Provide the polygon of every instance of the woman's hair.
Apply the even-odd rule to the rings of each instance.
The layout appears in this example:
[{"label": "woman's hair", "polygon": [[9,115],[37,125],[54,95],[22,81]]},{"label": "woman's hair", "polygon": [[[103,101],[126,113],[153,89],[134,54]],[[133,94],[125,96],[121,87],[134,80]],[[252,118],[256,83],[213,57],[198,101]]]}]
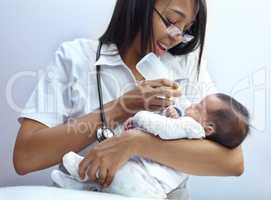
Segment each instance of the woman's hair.
[{"label": "woman's hair", "polygon": [[[153,46],[153,14],[156,0],[117,0],[117,1],[112,18],[108,27],[104,34],[100,38],[100,42],[107,44],[113,43],[117,45],[120,54],[123,55],[128,49],[131,45],[138,33],[140,32],[141,36],[141,42],[140,40],[141,48],[141,57],[147,54],[148,48]],[[201,60],[204,44],[206,28],[207,16],[206,0],[195,0],[197,8],[197,11],[194,23],[193,24],[189,31],[189,34],[193,34],[194,38],[193,40],[186,44],[181,43],[168,51],[173,55],[184,55],[189,53],[199,48],[198,72],[199,74]]]}]

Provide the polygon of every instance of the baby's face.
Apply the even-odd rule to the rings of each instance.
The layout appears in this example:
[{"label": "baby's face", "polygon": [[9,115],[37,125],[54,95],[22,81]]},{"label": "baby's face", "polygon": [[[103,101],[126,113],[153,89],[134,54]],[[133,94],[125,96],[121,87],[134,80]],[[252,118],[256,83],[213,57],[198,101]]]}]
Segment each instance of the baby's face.
[{"label": "baby's face", "polygon": [[186,115],[193,118],[193,119],[197,121],[201,124],[203,125],[204,123],[208,122],[208,113],[215,111],[224,107],[225,107],[225,105],[220,99],[215,96],[217,95],[209,95],[203,99],[198,103],[192,104],[191,106],[186,109]]}]

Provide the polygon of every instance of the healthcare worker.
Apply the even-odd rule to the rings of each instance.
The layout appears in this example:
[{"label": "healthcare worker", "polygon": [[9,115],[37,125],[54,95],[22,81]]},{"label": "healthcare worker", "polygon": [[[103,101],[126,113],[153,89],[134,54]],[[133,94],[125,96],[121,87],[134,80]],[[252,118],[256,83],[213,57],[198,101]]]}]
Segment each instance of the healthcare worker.
[{"label": "healthcare worker", "polygon": [[[80,152],[87,146],[84,154],[85,158],[80,165],[80,173],[82,177],[86,171],[92,180],[99,182],[106,187],[111,183],[115,173],[131,156],[138,155],[155,161],[192,175],[211,176],[240,176],[243,171],[243,160],[241,147],[231,150],[206,140],[196,141],[187,140],[164,141],[138,130],[133,130],[128,134],[122,134],[116,129],[128,118],[140,110],[158,111],[172,103],[170,99],[161,97],[177,97],[181,95],[180,91],[174,89],[174,80],[182,78],[190,80],[187,95],[192,99],[196,100],[216,91],[207,71],[206,64],[203,58],[203,52],[207,12],[205,0],[117,0],[115,9],[109,25],[105,33],[96,41],[81,39],[63,43],[56,52],[54,60],[40,80],[35,88],[19,118],[21,125],[14,150],[14,165],[17,173],[24,175],[34,171],[45,169],[61,162],[62,156],[69,151]],[[170,74],[163,79],[153,80],[152,71],[142,74],[137,70],[136,65],[141,58],[151,52],[155,53],[168,68]],[[97,143],[97,132],[105,124],[101,119],[101,112],[97,87],[97,66],[101,67],[100,75],[104,113],[106,120],[106,128],[120,135]],[[177,199],[188,199],[187,186],[182,184],[168,196]],[[98,46],[101,41],[100,55],[96,61]],[[97,180],[96,173],[99,169],[99,176]]]}]

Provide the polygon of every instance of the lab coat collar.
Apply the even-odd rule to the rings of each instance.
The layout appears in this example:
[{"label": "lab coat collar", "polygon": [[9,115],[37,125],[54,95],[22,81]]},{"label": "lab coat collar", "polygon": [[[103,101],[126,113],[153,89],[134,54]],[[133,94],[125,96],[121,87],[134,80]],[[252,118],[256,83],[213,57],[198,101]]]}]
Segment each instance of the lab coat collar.
[{"label": "lab coat collar", "polygon": [[[103,45],[101,49],[101,53],[100,57],[96,63],[95,62],[96,67],[98,65],[112,67],[117,67],[126,66],[126,65],[123,61],[119,53],[117,46],[114,44],[103,44]],[[183,74],[175,73],[176,69],[176,67],[178,67],[181,65],[177,62],[176,61],[175,56],[174,56],[167,52],[161,57],[161,61],[169,67],[168,73],[164,74],[163,73],[163,78],[171,80],[174,80],[188,78],[183,76]],[[152,73],[147,71],[146,74],[142,74],[143,77],[147,80],[151,80],[156,79],[152,74]]]},{"label": "lab coat collar", "polygon": [[124,65],[124,63],[119,53],[117,46],[114,44],[103,44],[101,49],[101,53],[100,58],[96,61],[95,65],[97,66],[98,65],[105,66],[109,66],[111,67]]}]

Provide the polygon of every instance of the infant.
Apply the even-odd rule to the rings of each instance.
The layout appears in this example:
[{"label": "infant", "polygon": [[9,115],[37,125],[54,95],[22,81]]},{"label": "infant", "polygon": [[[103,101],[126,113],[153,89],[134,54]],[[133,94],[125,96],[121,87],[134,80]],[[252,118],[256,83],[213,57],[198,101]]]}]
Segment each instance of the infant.
[{"label": "infant", "polygon": [[[225,94],[214,94],[206,97],[199,102],[194,104],[188,103],[188,99],[180,98],[179,104],[166,108],[162,114],[145,111],[141,111],[136,114],[125,122],[124,127],[125,130],[132,129],[140,129],[147,133],[152,134],[164,140],[189,139],[200,139],[204,138],[220,144],[228,148],[234,148],[240,145],[246,137],[249,131],[249,114],[246,108],[233,98]],[[170,167],[145,159],[136,156],[132,158],[124,165],[116,173],[112,183],[108,188],[103,188],[97,184],[90,181],[86,176],[86,180],[81,180],[78,173],[79,164],[83,158],[77,154],[70,152],[63,157],[63,164],[70,175],[65,174],[58,170],[52,172],[51,177],[56,184],[61,187],[86,190],[93,190],[118,194],[133,197],[163,199],[167,198],[167,194],[169,193],[180,185],[185,183],[188,178],[187,175]]]},{"label": "infant", "polygon": [[246,137],[249,131],[249,127],[248,123],[249,119],[249,114],[246,108],[240,103],[233,98],[225,94],[217,93],[219,94],[210,95],[201,100],[201,102],[189,105],[181,111],[178,107],[169,106],[165,111],[164,116],[152,112],[144,111],[140,111],[133,117],[127,120],[125,124],[125,129],[135,128],[139,128],[147,132],[166,140],[171,139],[179,139],[183,138],[192,139],[199,139],[204,138],[218,143],[228,148],[233,149],[240,145]]}]

